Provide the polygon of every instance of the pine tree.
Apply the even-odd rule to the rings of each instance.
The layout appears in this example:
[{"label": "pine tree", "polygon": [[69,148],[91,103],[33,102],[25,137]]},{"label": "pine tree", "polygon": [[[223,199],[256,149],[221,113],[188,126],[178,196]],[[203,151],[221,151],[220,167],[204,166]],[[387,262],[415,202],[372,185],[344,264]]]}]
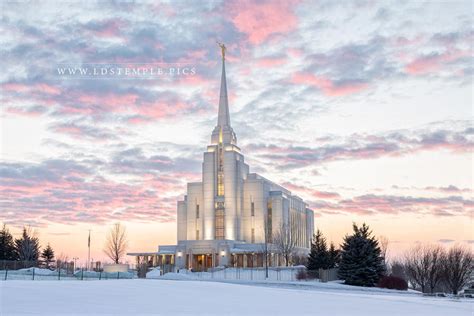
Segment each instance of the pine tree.
[{"label": "pine tree", "polygon": [[49,243],[48,243],[46,248],[42,251],[41,257],[42,257],[46,264],[46,268],[49,268],[49,265],[52,261],[53,263],[54,255],[54,251],[50,245]]},{"label": "pine tree", "polygon": [[340,250],[336,249],[334,243],[331,242],[330,247],[328,253],[328,259],[329,257],[328,264],[328,268],[330,269],[335,268],[339,265],[340,259]]},{"label": "pine tree", "polygon": [[15,248],[14,240],[12,235],[6,227],[5,223],[2,229],[0,232],[0,260],[17,260],[17,258]]},{"label": "pine tree", "polygon": [[29,228],[24,227],[22,237],[15,240],[15,250],[17,254],[19,260],[24,261],[26,265],[28,263],[26,262],[35,263],[38,261],[40,250],[39,242],[38,238],[34,236],[34,232]]},{"label": "pine tree", "polygon": [[320,269],[328,269],[329,265],[329,254],[327,248],[326,240],[319,228],[316,233],[313,237],[313,242],[312,240],[311,249],[308,258],[307,266],[306,266],[308,270],[313,271],[317,271]]},{"label": "pine tree", "polygon": [[361,228],[354,224],[353,225],[354,234],[345,236],[343,244],[341,247],[341,260],[338,273],[340,278],[344,280],[346,284],[362,286],[374,286],[385,271],[385,266],[384,266],[380,248],[377,239],[373,236],[368,226],[364,223]]}]

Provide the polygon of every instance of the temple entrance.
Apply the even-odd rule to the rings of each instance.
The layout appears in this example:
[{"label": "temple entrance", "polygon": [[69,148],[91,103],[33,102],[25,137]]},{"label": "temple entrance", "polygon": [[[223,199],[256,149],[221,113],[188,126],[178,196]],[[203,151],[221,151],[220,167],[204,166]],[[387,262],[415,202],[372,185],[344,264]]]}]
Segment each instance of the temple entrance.
[{"label": "temple entrance", "polygon": [[196,271],[207,271],[208,268],[212,268],[213,267],[212,256],[211,254],[205,254],[201,255],[193,255],[193,270]]}]

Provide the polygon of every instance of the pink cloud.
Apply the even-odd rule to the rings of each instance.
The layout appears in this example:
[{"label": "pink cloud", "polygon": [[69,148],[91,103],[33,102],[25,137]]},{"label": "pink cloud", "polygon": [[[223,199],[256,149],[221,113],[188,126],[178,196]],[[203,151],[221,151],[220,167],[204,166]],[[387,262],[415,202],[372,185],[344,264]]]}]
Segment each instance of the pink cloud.
[{"label": "pink cloud", "polygon": [[47,84],[41,83],[42,84],[37,84],[36,87],[39,90],[44,92],[45,93],[53,95],[57,95],[61,94],[61,90],[58,88]]},{"label": "pink cloud", "polygon": [[321,76],[317,76],[313,74],[309,73],[297,73],[291,78],[291,82],[295,84],[301,84],[313,86],[321,90],[325,95],[332,96],[341,96],[360,92],[368,87],[368,83],[346,83],[337,85],[331,80],[325,77]]},{"label": "pink cloud", "polygon": [[9,92],[22,93],[29,92],[34,93],[32,92],[37,92],[45,94],[53,95],[57,95],[61,94],[61,90],[57,87],[44,83],[29,84],[15,83],[5,83],[7,84],[2,84],[2,89]]},{"label": "pink cloud", "polygon": [[300,49],[291,48],[286,52],[292,56],[298,58],[296,57],[300,57],[303,56],[304,52],[304,51]]},{"label": "pink cloud", "polygon": [[2,90],[19,93],[20,92],[24,92],[29,90],[29,86],[23,84],[15,83],[5,83],[7,84],[2,84]]},{"label": "pink cloud", "polygon": [[95,36],[107,38],[108,37],[121,37],[121,32],[122,28],[125,28],[128,24],[128,22],[124,20],[120,19],[110,19],[112,20],[105,21],[97,30],[93,30],[92,32]]},{"label": "pink cloud", "polygon": [[138,106],[133,107],[134,116],[128,118],[127,121],[132,124],[138,124],[151,122],[155,120],[160,119],[176,116],[178,114],[186,111],[194,106],[191,104],[180,101],[173,101],[175,102],[167,101],[158,101],[156,102],[146,102],[142,103]]},{"label": "pink cloud", "polygon": [[440,70],[441,67],[448,63],[456,60],[462,57],[470,55],[466,52],[457,50],[449,50],[445,52],[440,54],[439,53],[421,56],[416,58],[410,62],[405,66],[405,71],[410,74],[415,75],[420,75]]},{"label": "pink cloud", "polygon": [[58,174],[51,170],[52,175],[60,175],[51,179],[44,178],[24,179],[5,178],[0,185],[0,193],[4,198],[2,202],[2,208],[5,212],[0,215],[0,220],[9,223],[25,223],[34,222],[44,224],[51,222],[69,224],[84,222],[102,223],[114,220],[139,220],[149,222],[167,222],[175,220],[175,210],[178,194],[184,187],[182,174],[166,174],[158,176],[145,175],[140,183],[130,185],[93,176],[90,173],[64,169]]},{"label": "pink cloud", "polygon": [[296,28],[298,20],[293,11],[293,7],[297,4],[298,1],[272,1],[254,2],[242,0],[229,2],[229,11],[234,13],[232,21],[237,29],[241,32],[246,34],[250,43],[256,45],[261,44],[273,34],[288,33]]},{"label": "pink cloud", "polygon": [[264,68],[269,68],[279,66],[284,64],[288,61],[284,58],[262,58],[257,61],[257,66]]},{"label": "pink cloud", "polygon": [[23,116],[28,117],[36,117],[41,115],[46,111],[42,108],[34,108],[36,107],[30,108],[11,107],[7,107],[9,108],[6,108],[6,112],[11,114]]},{"label": "pink cloud", "polygon": [[422,215],[445,216],[469,216],[472,212],[474,204],[472,200],[466,200],[458,196],[435,198],[415,197],[409,196],[383,195],[366,194],[364,195],[341,199],[334,201],[327,201],[315,200],[310,203],[310,207],[326,215],[341,214],[371,215],[380,214],[393,214],[408,213]]},{"label": "pink cloud", "polygon": [[288,189],[295,192],[292,193],[296,193],[304,195],[309,198],[312,199],[339,199],[340,195],[336,192],[321,191],[303,186],[296,185],[288,182],[284,183],[283,182],[283,186]]},{"label": "pink cloud", "polygon": [[132,93],[120,95],[109,93],[106,94],[100,95],[86,94],[82,94],[77,97],[78,102],[84,105],[93,106],[97,105],[99,106],[103,106],[107,108],[116,110],[130,106],[133,106],[137,101],[139,97],[137,94],[132,94]]}]

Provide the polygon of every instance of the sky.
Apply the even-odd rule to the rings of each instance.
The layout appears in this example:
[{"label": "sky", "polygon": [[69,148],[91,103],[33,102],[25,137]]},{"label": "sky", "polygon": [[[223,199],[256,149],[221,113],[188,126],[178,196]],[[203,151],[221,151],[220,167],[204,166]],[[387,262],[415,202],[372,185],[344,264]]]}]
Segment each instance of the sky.
[{"label": "sky", "polygon": [[[106,2],[2,1],[0,29],[0,98],[1,102],[0,219],[17,237],[24,225],[35,228],[43,246],[50,242],[57,254],[86,260],[87,236],[90,229],[92,259],[106,260],[103,250],[106,232],[115,221],[127,226],[130,251],[156,251],[157,245],[176,243],[176,201],[184,197],[187,182],[200,181],[202,156],[216,122],[220,75],[220,50],[215,41],[223,41],[227,45],[226,66],[231,122],[250,170],[281,184],[306,200],[315,213],[315,226],[337,245],[355,222],[369,224],[375,235],[389,238],[389,254],[395,256],[417,243],[428,243],[473,245],[473,157],[474,137],[472,97],[473,54],[472,1],[289,1],[124,1]],[[64,65],[158,65],[164,69],[190,67],[195,73],[147,78],[59,76],[58,69]]]}]

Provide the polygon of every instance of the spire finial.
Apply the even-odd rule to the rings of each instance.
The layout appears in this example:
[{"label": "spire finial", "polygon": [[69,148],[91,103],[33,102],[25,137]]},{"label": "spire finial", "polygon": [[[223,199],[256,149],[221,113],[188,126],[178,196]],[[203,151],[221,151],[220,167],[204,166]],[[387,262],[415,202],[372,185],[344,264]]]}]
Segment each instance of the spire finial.
[{"label": "spire finial", "polygon": [[225,45],[226,44],[221,43],[217,41],[218,46],[221,48],[222,60],[225,60],[225,53],[227,49]]}]

